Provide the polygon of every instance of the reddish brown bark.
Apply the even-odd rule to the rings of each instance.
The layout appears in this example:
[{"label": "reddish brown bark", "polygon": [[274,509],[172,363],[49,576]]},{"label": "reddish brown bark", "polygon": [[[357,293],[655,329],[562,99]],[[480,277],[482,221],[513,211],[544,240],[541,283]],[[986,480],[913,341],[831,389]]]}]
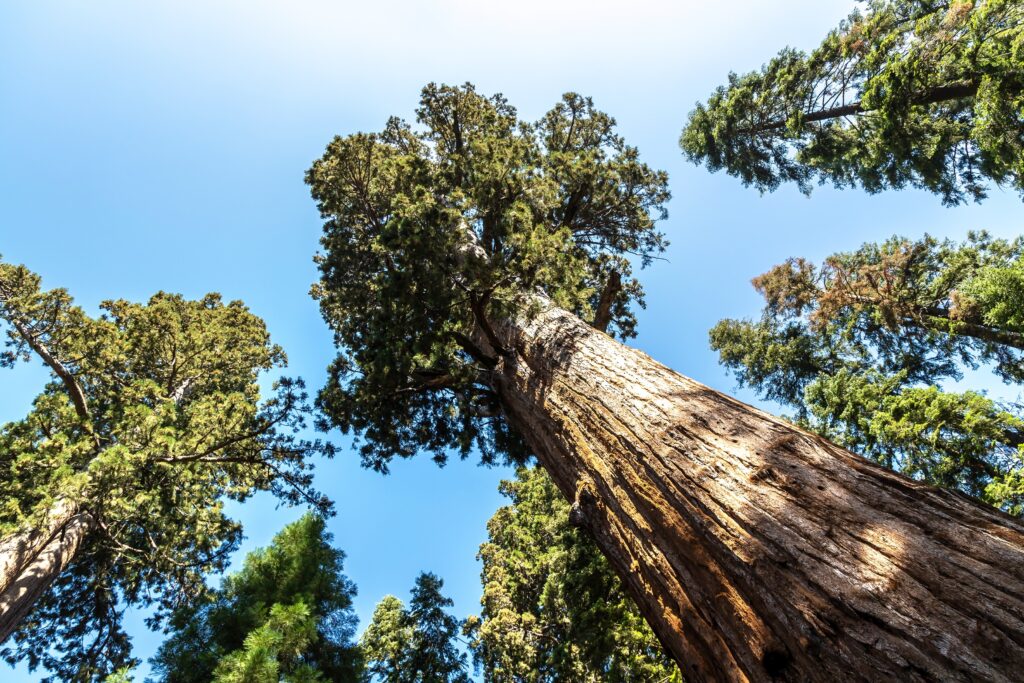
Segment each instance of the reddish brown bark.
[{"label": "reddish brown bark", "polygon": [[682,376],[597,331],[565,311],[550,306],[528,322],[506,325],[501,331],[510,350],[496,368],[495,387],[509,421],[520,430],[574,507],[573,517],[589,529],[689,681],[1013,681],[1024,673],[1024,524],[959,494],[923,485],[875,465],[824,440]]},{"label": "reddish brown bark", "polygon": [[49,585],[70,565],[95,525],[94,517],[66,501],[58,501],[37,528],[7,537],[0,542],[0,643],[4,642],[17,627]]}]

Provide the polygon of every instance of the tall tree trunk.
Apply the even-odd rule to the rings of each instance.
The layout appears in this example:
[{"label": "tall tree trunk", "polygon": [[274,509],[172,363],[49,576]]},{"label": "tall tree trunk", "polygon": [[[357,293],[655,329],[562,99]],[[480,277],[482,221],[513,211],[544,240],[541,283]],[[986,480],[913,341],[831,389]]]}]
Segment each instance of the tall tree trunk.
[{"label": "tall tree trunk", "polygon": [[689,681],[1012,681],[1024,676],[1024,523],[961,495],[924,485],[887,470],[796,427],[684,377],[595,330],[564,310],[548,307],[527,322],[508,323],[500,330],[511,349],[496,369],[495,388],[509,421],[521,432],[573,506],[573,519],[590,530],[661,640]]},{"label": "tall tree trunk", "polygon": [[74,559],[89,533],[95,526],[94,517],[68,501],[62,500],[55,503],[39,526],[31,530],[11,535],[0,541],[0,644],[7,639],[46,589]]}]

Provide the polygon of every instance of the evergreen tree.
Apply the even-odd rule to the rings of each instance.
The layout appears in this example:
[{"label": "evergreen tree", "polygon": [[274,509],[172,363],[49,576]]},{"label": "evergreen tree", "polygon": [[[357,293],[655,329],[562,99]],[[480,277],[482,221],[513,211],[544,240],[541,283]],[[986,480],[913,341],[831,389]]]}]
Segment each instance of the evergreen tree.
[{"label": "evergreen tree", "polygon": [[802,259],[792,259],[753,280],[767,302],[759,322],[723,320],[711,332],[711,343],[740,381],[769,398],[795,407],[798,419],[839,444],[918,479],[963,491],[1019,515],[1024,504],[1024,411],[1020,405],[1002,405],[978,392],[945,392],[935,385],[946,379],[961,379],[963,367],[976,368],[985,363],[1007,382],[1024,384],[1024,237],[1011,242],[973,233],[963,244],[926,238],[913,242],[900,237],[827,258],[820,268]]},{"label": "evergreen tree", "polygon": [[427,85],[416,118],[426,128],[420,132],[394,117],[381,133],[336,137],[306,175],[325,220],[322,255],[317,258],[322,277],[313,292],[342,349],[317,400],[332,425],[362,433],[364,464],[386,473],[391,458],[428,450],[442,463],[451,450],[465,457],[475,444],[488,462],[507,457],[520,460],[527,452],[499,418],[490,373],[506,349],[488,320],[500,320],[524,305],[524,293],[542,289],[554,302],[625,338],[634,335],[635,319],[628,304],[642,300],[642,289],[632,273],[630,254],[643,266],[667,244],[654,227],[654,218],[666,216],[667,176],[646,166],[614,130],[615,121],[579,95],[569,94],[535,125],[519,122],[514,109],[499,95],[486,99],[469,86],[455,87]]},{"label": "evergreen tree", "polygon": [[361,640],[362,653],[366,661],[368,680],[384,683],[469,683],[470,679],[466,671],[466,655],[459,651],[457,643],[461,623],[446,610],[453,605],[453,601],[442,594],[443,581],[432,573],[422,573],[416,578],[408,609],[395,596],[386,596],[377,606],[372,620]]},{"label": "evergreen tree", "polygon": [[[385,472],[392,458],[430,451],[438,460],[479,447],[485,461],[536,457],[572,505],[574,518],[594,539],[687,679],[813,680],[902,678],[910,668],[934,677],[997,678],[1024,665],[1024,655],[1011,644],[1024,637],[1024,527],[996,510],[893,474],[851,453],[673,372],[604,333],[627,337],[635,331],[630,306],[641,301],[640,286],[628,268],[654,258],[665,242],[654,226],[668,197],[665,174],[649,169],[614,131],[613,120],[580,96],[568,95],[535,125],[522,121],[502,96],[483,97],[470,87],[426,86],[414,128],[393,118],[381,133],[336,138],[306,175],[325,221],[315,294],[340,350],[318,399],[327,423],[360,435],[364,463]],[[996,617],[999,625],[982,637],[974,626],[993,617],[982,605],[996,600],[1016,605]],[[961,643],[955,651],[918,645],[954,637]],[[962,569],[982,564],[999,568],[985,578]],[[880,571],[891,590],[874,590]],[[835,541],[836,525],[853,536]]]},{"label": "evergreen tree", "polygon": [[276,396],[259,407],[258,373],[285,364],[283,351],[271,343],[263,322],[238,302],[224,303],[213,293],[196,302],[160,292],[143,305],[120,300],[103,302],[98,318],[86,314],[63,289],[41,291],[39,278],[24,267],[0,262],[0,324],[8,339],[0,363],[5,366],[33,357],[41,359],[52,375],[25,418],[0,427],[0,641],[7,640],[2,656],[10,663],[25,659],[31,669],[42,666],[64,680],[92,680],[130,662],[129,639],[119,626],[124,605],[157,605],[155,621],[185,598],[203,590],[205,572],[222,570],[241,533],[238,524],[223,513],[224,498],[241,501],[260,490],[270,490],[289,502],[308,501],[326,511],[327,502],[311,491],[308,456],[322,447],[295,437],[307,413],[301,381],[280,380]]},{"label": "evergreen tree", "polygon": [[542,468],[518,468],[516,479],[501,482],[501,491],[512,499],[512,505],[499,509],[488,523],[489,541],[481,546],[483,593],[483,618],[470,618],[466,631],[474,638],[472,646],[475,661],[482,667],[486,681],[497,683],[573,681],[599,683],[664,683],[681,680],[680,674],[591,539],[570,523],[570,507]]},{"label": "evergreen tree", "polygon": [[860,185],[872,193],[888,188],[920,187],[940,195],[946,205],[985,198],[989,181],[1024,191],[1024,6],[1017,0],[954,0],[948,3],[917,0],[868,0],[864,11],[855,11],[810,54],[786,48],[758,72],[729,76],[728,84],[717,89],[705,104],[698,104],[679,140],[684,152],[693,163],[705,162],[712,171],[723,170],[762,191],[775,189],[783,182],[795,182],[806,193],[815,181],[841,187]]},{"label": "evergreen tree", "polygon": [[219,590],[175,612],[168,623],[171,634],[152,661],[155,671],[165,683],[199,683],[208,681],[250,683],[286,681],[359,681],[361,666],[358,650],[353,641],[356,619],[351,602],[357,589],[343,574],[344,553],[333,547],[322,517],[308,513],[279,532],[268,547],[249,553],[240,572],[227,577]]},{"label": "evergreen tree", "polygon": [[412,630],[404,604],[395,596],[387,595],[377,605],[371,620],[360,641],[360,647],[366,663],[367,680],[375,680],[381,683],[400,683],[406,680],[402,675],[407,657],[412,648]]}]

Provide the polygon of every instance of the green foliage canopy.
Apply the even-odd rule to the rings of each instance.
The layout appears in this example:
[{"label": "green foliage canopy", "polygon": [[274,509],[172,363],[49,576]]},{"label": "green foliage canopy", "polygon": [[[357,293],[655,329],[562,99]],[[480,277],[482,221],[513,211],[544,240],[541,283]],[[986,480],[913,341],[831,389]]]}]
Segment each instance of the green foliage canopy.
[{"label": "green foliage canopy", "polygon": [[665,683],[682,680],[677,667],[666,654],[592,540],[570,523],[569,505],[542,468],[534,467],[517,469],[516,479],[501,482],[501,491],[512,499],[512,504],[498,510],[488,523],[489,541],[481,546],[483,593],[483,618],[469,618],[466,630],[473,638],[472,651],[486,681],[494,683],[544,683],[569,680],[584,683]]},{"label": "green foliage canopy", "polygon": [[947,2],[912,0],[869,0],[864,11],[855,11],[810,54],[787,48],[756,73],[730,74],[727,85],[718,87],[706,103],[696,105],[679,141],[686,157],[715,171],[722,169],[762,191],[776,189],[782,182],[794,182],[807,193],[815,180],[841,187],[860,185],[870,192],[912,186],[939,194],[946,205],[985,198],[989,180],[1024,191],[1024,6],[1017,0],[954,0]]},{"label": "green foliage canopy", "polygon": [[155,621],[184,598],[204,590],[204,573],[223,569],[241,534],[238,524],[223,514],[223,499],[242,501],[257,491],[270,490],[288,502],[309,502],[326,512],[329,503],[310,489],[309,456],[325,447],[296,438],[308,411],[301,381],[280,380],[274,397],[259,406],[258,373],[285,364],[283,350],[271,343],[263,322],[239,302],[224,303],[213,293],[195,302],[160,292],[144,305],[121,300],[102,302],[99,317],[88,316],[63,289],[41,290],[39,277],[24,267],[0,262],[0,329],[7,338],[0,365],[10,367],[21,359],[42,358],[52,375],[25,418],[0,426],[0,478],[3,482],[0,531],[5,536],[33,528],[57,503],[68,502],[90,513],[96,525],[77,559],[54,583],[1,652],[8,662],[26,659],[31,669],[41,665],[65,680],[86,680],[114,670],[129,660],[129,639],[119,626],[124,604],[157,605]]},{"label": "green foliage canopy", "polygon": [[154,670],[165,683],[259,683],[332,681],[338,683],[361,681],[361,659],[353,638],[357,621],[351,604],[357,588],[343,573],[344,552],[331,546],[332,539],[321,516],[308,513],[279,532],[268,547],[248,554],[241,571],[226,578],[219,590],[174,612],[169,622],[170,636],[153,659]]},{"label": "green foliage canopy", "polygon": [[442,594],[443,581],[432,573],[421,573],[416,580],[407,609],[397,597],[387,596],[377,605],[372,620],[363,635],[360,644],[365,659],[367,680],[383,683],[471,683],[467,673],[466,655],[459,651],[457,643],[461,624],[448,610],[454,602]]},{"label": "green foliage canopy", "polygon": [[628,307],[642,301],[642,289],[632,274],[633,264],[646,265],[667,243],[653,227],[669,197],[666,174],[648,168],[614,130],[615,120],[595,108],[589,99],[570,93],[536,123],[523,122],[502,96],[483,97],[470,85],[455,87],[430,84],[423,89],[415,129],[393,117],[382,132],[335,138],[306,176],[324,219],[323,252],[317,259],[322,279],[312,290],[341,350],[318,401],[332,425],[364,435],[363,463],[385,472],[390,458],[428,450],[442,463],[453,449],[464,457],[475,444],[486,459],[524,456],[522,445],[502,422],[487,375],[503,350],[490,324],[521,311],[528,296],[539,290],[556,303],[625,338],[633,334],[635,319]]},{"label": "green foliage canopy", "polygon": [[753,280],[767,302],[760,322],[722,320],[711,332],[711,344],[742,384],[755,388],[763,397],[796,407],[798,420],[840,444],[910,476],[977,496],[1016,515],[1024,512],[1024,411],[1019,404],[999,403],[976,391],[948,392],[936,386],[944,380],[962,379],[964,369],[986,365],[1011,386],[1024,383],[1024,237],[1010,242],[972,233],[965,242],[938,241],[929,237],[914,242],[899,238],[829,257],[820,268],[802,259],[792,259]]}]

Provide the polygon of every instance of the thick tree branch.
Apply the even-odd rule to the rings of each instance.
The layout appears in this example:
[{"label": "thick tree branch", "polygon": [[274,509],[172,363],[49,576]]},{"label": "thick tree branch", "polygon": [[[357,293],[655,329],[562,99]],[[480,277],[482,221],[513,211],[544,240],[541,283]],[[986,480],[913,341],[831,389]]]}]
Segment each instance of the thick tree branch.
[{"label": "thick tree branch", "polygon": [[480,296],[471,293],[470,300],[471,307],[475,320],[494,351],[503,356],[508,356],[510,352],[501,341],[494,330],[489,321],[486,314],[486,305],[491,295],[491,291]]},{"label": "thick tree branch", "polygon": [[489,369],[493,369],[497,364],[497,360],[487,354],[467,336],[458,332],[452,332],[451,336],[465,352],[477,362]]},{"label": "thick tree branch", "polygon": [[922,326],[938,331],[948,332],[951,328],[957,334],[972,337],[987,342],[1009,346],[1018,349],[1024,350],[1024,334],[997,328],[971,321],[953,318],[948,310],[941,308],[930,308],[922,311],[924,315]]},{"label": "thick tree branch", "polygon": [[35,335],[20,321],[12,317],[8,320],[25,342],[44,362],[58,377],[64,385],[79,417],[89,425],[91,432],[91,415],[84,392],[77,380],[64,364],[55,357],[44,343]]},{"label": "thick tree branch", "polygon": [[[966,81],[949,85],[931,88],[921,93],[912,100],[914,104],[924,105],[965,98],[972,97],[977,93],[978,83],[974,81]],[[802,122],[807,123],[817,122],[865,113],[873,110],[863,106],[862,101],[858,100],[854,103],[813,112],[803,115]],[[735,132],[739,135],[751,135],[783,129],[788,125],[788,119],[775,119],[763,124],[740,129]]]},{"label": "thick tree branch", "polygon": [[[91,415],[85,394],[74,375],[50,350],[43,342],[15,312],[11,311],[6,317],[17,333],[24,341],[44,362],[58,377],[64,385],[74,406],[77,415],[85,422],[90,433],[92,432]],[[7,303],[16,293],[5,283],[0,282],[0,302]]]},{"label": "thick tree branch", "polygon": [[461,382],[446,370],[425,368],[412,371],[412,379],[419,383],[400,388],[395,391],[396,394],[403,393],[419,393],[424,391],[446,389],[454,389],[460,386]]},{"label": "thick tree branch", "polygon": [[592,324],[594,328],[602,332],[606,332],[612,316],[611,309],[616,297],[622,289],[621,282],[621,274],[616,270],[612,270],[609,275],[601,294]]}]

